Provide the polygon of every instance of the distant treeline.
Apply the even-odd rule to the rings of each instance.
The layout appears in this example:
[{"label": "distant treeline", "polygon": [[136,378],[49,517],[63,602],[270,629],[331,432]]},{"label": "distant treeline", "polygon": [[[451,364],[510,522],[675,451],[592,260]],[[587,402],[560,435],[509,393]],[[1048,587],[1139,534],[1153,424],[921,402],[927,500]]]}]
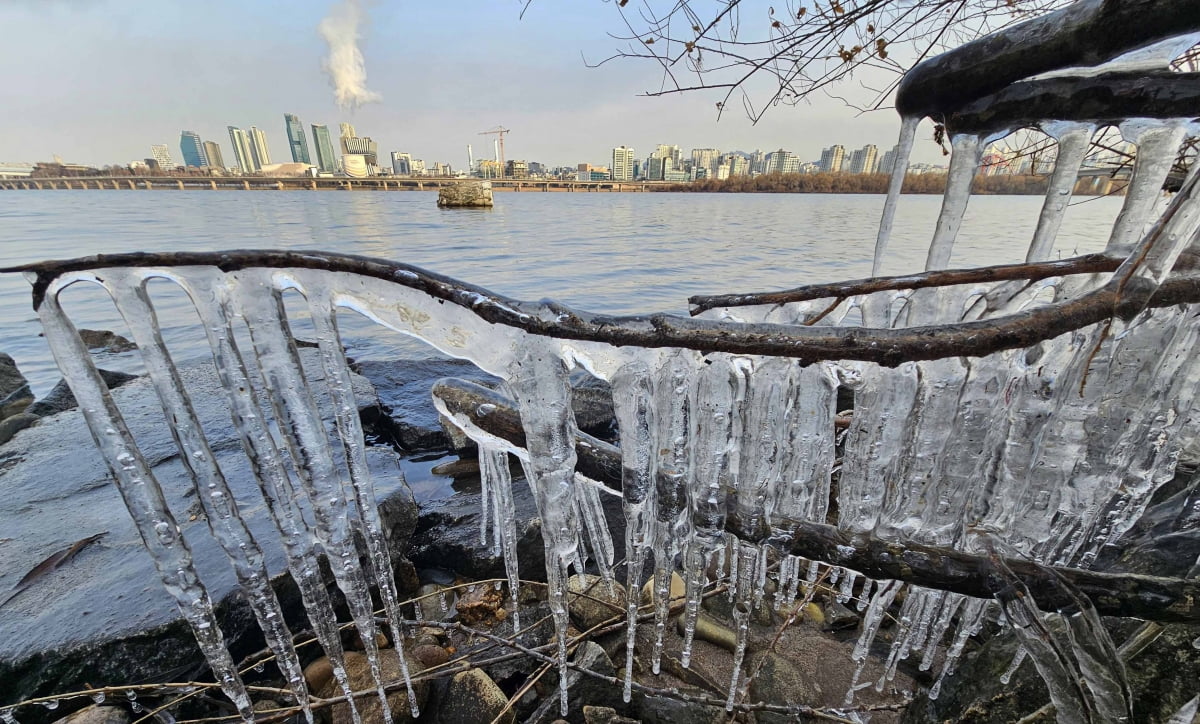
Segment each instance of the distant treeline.
[{"label": "distant treeline", "polygon": [[[882,173],[870,174],[828,173],[804,174],[771,173],[753,177],[741,176],[721,180],[711,179],[698,180],[694,182],[655,187],[656,190],[677,192],[788,193],[885,194],[890,176]],[[975,178],[972,191],[976,194],[1017,195],[1044,195],[1047,188],[1047,178],[1043,176],[1025,175],[1004,175],[986,176],[980,175]],[[902,191],[906,194],[941,194],[945,191],[946,174],[942,173],[907,174]],[[1083,187],[1091,185],[1090,180],[1083,180],[1076,193],[1097,193]]]}]

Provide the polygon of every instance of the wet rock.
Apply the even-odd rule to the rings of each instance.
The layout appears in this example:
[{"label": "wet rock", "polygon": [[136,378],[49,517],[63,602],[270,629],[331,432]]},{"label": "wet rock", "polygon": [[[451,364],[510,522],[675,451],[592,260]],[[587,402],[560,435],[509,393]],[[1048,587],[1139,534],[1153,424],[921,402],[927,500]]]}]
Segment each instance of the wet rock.
[{"label": "wet rock", "polygon": [[437,203],[438,208],[490,208],[494,205],[490,181],[465,181],[439,187]]},{"label": "wet rock", "polygon": [[569,612],[572,619],[579,628],[586,630],[616,616],[624,616],[626,611],[627,597],[624,586],[617,582],[605,583],[600,576],[588,574],[577,574],[570,577],[567,583]]},{"label": "wet rock", "polygon": [[429,668],[443,664],[450,660],[450,653],[444,648],[437,645],[421,644],[412,648],[412,655],[427,668]]},{"label": "wet rock", "polygon": [[[44,398],[31,404],[25,411],[38,416],[45,417],[76,408],[77,403],[65,380],[60,380]],[[99,369],[100,376],[111,391],[137,378],[139,376],[117,371]]]},{"label": "wet rock", "polygon": [[[353,689],[357,691],[374,689],[374,682],[366,656],[357,652],[347,652],[345,657],[347,676]],[[411,715],[408,692],[404,686],[388,693],[387,699],[394,721],[398,723],[415,721]],[[381,705],[377,696],[360,697],[356,703],[362,722],[383,722]],[[398,680],[402,678],[396,649],[386,649],[380,652],[380,666],[385,680]],[[352,724],[352,718],[348,705],[338,704],[332,708],[332,724]],[[428,681],[413,681],[413,687],[418,707],[424,706],[429,687]],[[340,689],[336,681],[331,680],[316,694],[321,697],[332,698],[340,695]],[[414,658],[408,655],[407,662],[410,674],[420,673],[425,668]]]},{"label": "wet rock", "polygon": [[424,584],[418,588],[415,595],[417,599],[416,605],[419,606],[422,620],[433,621],[440,621],[447,617],[452,610],[454,592],[450,591],[443,592],[445,587],[439,584]]},{"label": "wet rock", "polygon": [[38,415],[22,412],[0,420],[0,444],[8,443],[18,432],[29,427],[41,419]]},{"label": "wet rock", "polygon": [[507,611],[503,611],[507,598],[505,590],[490,584],[479,584],[462,589],[455,605],[459,621],[469,626],[492,625],[507,618]]},{"label": "wet rock", "polygon": [[20,372],[15,360],[9,355],[5,353],[0,353],[0,397],[6,397],[14,392],[27,385],[27,380]]},{"label": "wet rock", "polygon": [[823,621],[823,627],[829,631],[856,629],[860,622],[860,615],[837,601],[832,600],[825,603],[822,613]]},{"label": "wet rock", "polygon": [[[5,493],[0,499],[0,530],[6,539],[0,559],[0,591],[6,591],[49,555],[88,535],[106,534],[65,565],[38,579],[0,609],[0,705],[38,692],[79,690],[85,682],[98,686],[159,679],[166,671],[183,678],[202,675],[204,666],[190,628],[181,622],[177,607],[163,586],[80,413],[76,409],[41,419],[0,448],[0,467]],[[243,597],[232,594],[237,586],[230,564],[196,511],[196,496],[149,380],[141,376],[112,392],[190,545],[197,568],[215,602],[235,660],[265,646]],[[263,543],[266,566],[275,579],[285,610],[299,606],[299,596],[289,577],[279,575],[287,569],[283,553],[227,409],[226,398],[211,364],[183,364],[179,368],[219,465],[224,471],[251,530]],[[412,501],[396,473],[397,456],[390,448],[372,447],[367,450],[377,498],[386,510],[393,494]],[[301,350],[308,379],[323,379],[319,358],[313,350]],[[363,378],[354,375],[354,393],[363,405],[375,403],[373,391]],[[327,426],[331,424],[332,412],[322,407]],[[393,554],[404,549],[397,539]]]},{"label": "wet rock", "polygon": [[[673,603],[684,600],[686,596],[686,584],[682,578],[678,573],[672,572],[671,577],[669,591],[669,600]],[[642,605],[648,605],[652,603],[654,599],[655,578],[652,575],[643,586],[641,590],[640,598]]]},{"label": "wet rock", "polygon": [[728,716],[722,707],[712,706],[663,697],[641,696],[637,698],[637,719],[645,724],[676,724],[680,722],[688,722],[692,724],[722,724],[728,720]]},{"label": "wet rock", "polygon": [[[694,638],[712,643],[731,652],[736,650],[736,632],[722,623],[718,620],[704,611],[699,611],[694,630]],[[677,624],[680,634],[683,635],[685,630],[685,623],[684,618],[680,617]]]},{"label": "wet rock", "polygon": [[394,442],[406,451],[450,450],[450,441],[442,427],[439,415],[433,406],[431,393],[434,383],[441,378],[452,377],[470,380],[486,386],[499,384],[499,379],[484,372],[465,360],[445,359],[412,359],[391,361],[364,361],[355,365],[355,370],[369,380],[376,388],[382,408],[387,412]]},{"label": "wet rock", "polygon": [[451,678],[438,713],[438,721],[442,724],[488,724],[494,721],[510,724],[515,720],[515,714],[511,709],[505,710],[509,698],[500,687],[483,671],[476,668],[456,674]]},{"label": "wet rock", "polygon": [[577,427],[584,432],[609,442],[616,442],[616,429],[611,388],[607,382],[592,375],[585,370],[574,370],[570,376],[570,382],[572,394],[572,406],[575,416]]},{"label": "wet rock", "polygon": [[35,401],[30,387],[26,384],[15,390],[0,400],[0,420],[2,420],[22,412]]},{"label": "wet rock", "polygon": [[[582,721],[584,705],[607,707],[619,711],[624,711],[620,686],[583,674],[571,668],[566,675],[569,709],[566,718],[570,721]],[[608,676],[615,676],[616,672],[612,661],[599,644],[587,640],[577,648],[572,662],[581,667]],[[542,703],[527,721],[531,724],[549,724],[560,717],[560,703],[556,687],[553,693],[545,697]]]},{"label": "wet rock", "polygon": [[334,676],[331,662],[328,657],[323,656],[312,662],[304,668],[303,673],[304,678],[309,690],[314,692],[325,688],[328,683],[332,681]]},{"label": "wet rock", "polygon": [[99,330],[79,329],[78,333],[85,346],[90,350],[111,353],[120,353],[136,349],[136,345],[128,339],[109,330]]},{"label": "wet rock", "polygon": [[585,705],[583,708],[584,724],[638,724],[637,720],[628,718],[620,715],[616,710],[609,707],[600,707]]},{"label": "wet rock", "polygon": [[[747,672],[754,672],[754,677],[750,683],[749,700],[794,705],[816,705],[821,699],[821,689],[812,679],[789,660],[774,652],[764,652],[749,657],[745,664]],[[759,722],[766,724],[781,724],[794,720],[789,716],[760,711],[757,715]]]},{"label": "wet rock", "polygon": [[125,709],[117,706],[91,705],[72,714],[55,721],[54,724],[129,724],[131,717]]}]

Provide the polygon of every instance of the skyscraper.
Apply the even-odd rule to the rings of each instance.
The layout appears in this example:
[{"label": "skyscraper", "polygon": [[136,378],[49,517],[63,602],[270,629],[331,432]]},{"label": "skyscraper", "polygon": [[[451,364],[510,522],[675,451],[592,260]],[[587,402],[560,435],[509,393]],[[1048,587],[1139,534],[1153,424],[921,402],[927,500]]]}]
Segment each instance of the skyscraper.
[{"label": "skyscraper", "polygon": [[264,166],[271,164],[270,157],[265,135],[262,130],[255,126],[251,126],[249,133],[252,151],[256,165],[256,170],[260,169]]},{"label": "skyscraper", "polygon": [[412,161],[411,154],[406,152],[392,151],[391,156],[392,167],[394,175],[405,176],[411,175],[412,171]]},{"label": "skyscraper", "polygon": [[170,156],[168,148],[165,144],[156,144],[152,146],[152,157],[157,163],[160,169],[167,170],[171,170],[176,167]]},{"label": "skyscraper", "polygon": [[835,145],[823,150],[819,166],[821,172],[832,173],[836,173],[841,171],[845,153],[844,147],[840,145]]},{"label": "skyscraper", "polygon": [[328,127],[324,125],[312,124],[312,131],[316,156],[316,164],[322,172],[332,173],[336,172],[336,157]]},{"label": "skyscraper", "polygon": [[691,157],[693,169],[700,168],[707,169],[707,173],[711,176],[715,175],[721,154],[719,150],[711,148],[699,148],[692,150]]},{"label": "skyscraper", "polygon": [[211,141],[205,141],[203,145],[208,163],[210,168],[216,168],[225,171],[225,166],[220,148],[218,143]]},{"label": "skyscraper", "polygon": [[293,114],[285,114],[285,127],[293,162],[311,164],[311,160],[306,137],[303,130],[303,126],[299,118]]},{"label": "skyscraper", "polygon": [[180,145],[184,165],[198,168],[207,167],[210,163],[203,143],[199,135],[191,131],[185,130],[181,132]]},{"label": "skyscraper", "polygon": [[248,135],[244,130],[230,125],[228,130],[233,148],[237,165],[243,173],[251,173],[258,170]]},{"label": "skyscraper", "polygon": [[622,146],[612,150],[612,155],[611,178],[615,181],[632,181],[634,177],[634,149]]},{"label": "skyscraper", "polygon": [[851,156],[849,167],[849,172],[857,174],[864,173],[874,173],[876,169],[878,161],[878,148],[872,144],[868,144],[862,148],[854,151]]}]

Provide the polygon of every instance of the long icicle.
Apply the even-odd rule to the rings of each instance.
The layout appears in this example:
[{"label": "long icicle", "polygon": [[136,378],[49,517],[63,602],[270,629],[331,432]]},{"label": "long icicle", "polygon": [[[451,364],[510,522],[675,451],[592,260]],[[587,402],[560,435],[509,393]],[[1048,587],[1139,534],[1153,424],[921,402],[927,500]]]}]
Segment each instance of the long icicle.
[{"label": "long icicle", "polygon": [[162,490],[139,449],[73,325],[62,310],[54,288],[43,299],[38,312],[50,349],[77,401],[102,455],[111,471],[136,527],[159,572],[165,587],[176,601],[181,613],[192,629],[199,645],[223,690],[234,704],[243,720],[249,723],[255,721],[252,702],[227,649],[208,593],[195,571],[191,551],[166,503]]},{"label": "long icicle", "polygon": [[312,714],[302,670],[281,606],[272,588],[261,548],[241,516],[234,495],[217,463],[177,370],[163,340],[157,317],[149,299],[145,280],[126,270],[113,270],[106,275],[104,282],[142,355],[148,373],[167,418],[173,421],[169,428],[180,452],[180,459],[192,480],[210,530],[232,564],[235,574],[279,667],[308,722],[312,723]]},{"label": "long icicle", "polygon": [[345,596],[364,648],[386,724],[391,724],[392,718],[382,675],[373,609],[368,584],[360,562],[344,488],[335,466],[333,456],[284,316],[281,299],[269,272],[244,272],[238,283],[238,301],[259,361],[265,389],[313,508],[317,536],[330,560],[330,566],[339,588]]}]

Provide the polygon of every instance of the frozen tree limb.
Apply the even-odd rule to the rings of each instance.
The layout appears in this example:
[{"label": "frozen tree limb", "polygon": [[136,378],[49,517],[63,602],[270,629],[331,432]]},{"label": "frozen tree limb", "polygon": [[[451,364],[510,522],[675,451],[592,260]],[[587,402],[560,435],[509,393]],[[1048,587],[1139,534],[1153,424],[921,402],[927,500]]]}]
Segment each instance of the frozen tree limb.
[{"label": "frozen tree limb", "polygon": [[[875,579],[892,579],[978,598],[989,598],[1008,590],[1005,568],[1024,583],[1042,610],[1072,609],[1075,605],[1070,588],[1087,598],[1101,615],[1139,618],[1162,622],[1200,622],[1200,581],[1124,574],[1112,574],[1076,569],[1044,566],[1020,559],[994,559],[950,549],[847,533],[831,525],[802,521],[776,522],[775,528],[791,531],[782,535],[760,522],[754,526],[731,516],[726,520],[726,531],[749,543],[769,543],[785,553],[849,568]],[[476,426],[519,447],[525,445],[520,416],[510,401],[495,391],[462,380],[444,380],[435,385],[432,393],[444,402],[450,412],[468,417]],[[621,456],[619,448],[579,432],[575,441],[579,472],[618,491],[621,485]]]},{"label": "frozen tree limb", "polygon": [[222,252],[135,253],[95,256],[6,268],[0,272],[33,272],[33,308],[38,309],[51,282],[65,273],[116,267],[214,266],[226,272],[255,267],[318,269],[356,274],[386,280],[468,309],[485,321],[519,329],[538,336],[649,348],[677,347],[701,351],[784,356],[806,363],[833,359],[866,361],[892,367],[904,362],[960,356],[984,356],[1001,350],[1021,348],[1116,317],[1130,317],[1145,308],[1200,302],[1200,273],[1174,273],[1157,288],[1143,280],[1115,274],[1108,284],[1077,298],[989,320],[895,329],[818,327],[770,324],[738,324],[664,314],[641,316],[610,316],[578,311],[557,303],[531,303],[514,300],[479,287],[409,265],[358,256],[316,252],[234,251]]}]

